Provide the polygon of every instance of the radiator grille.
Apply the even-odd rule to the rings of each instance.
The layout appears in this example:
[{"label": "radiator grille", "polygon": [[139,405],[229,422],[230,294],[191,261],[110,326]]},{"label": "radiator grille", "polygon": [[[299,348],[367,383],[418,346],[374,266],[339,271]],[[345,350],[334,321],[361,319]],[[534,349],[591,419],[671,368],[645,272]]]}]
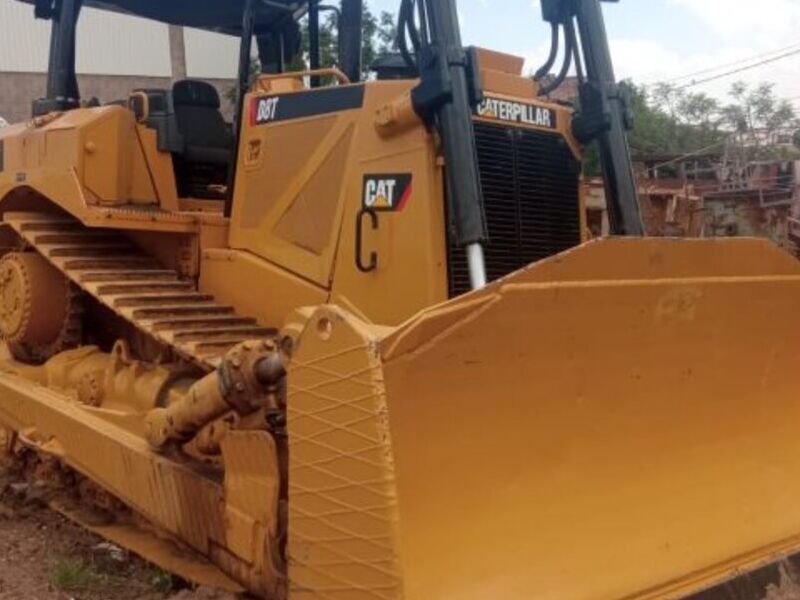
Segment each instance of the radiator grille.
[{"label": "radiator grille", "polygon": [[[580,240],[579,164],[560,135],[475,122],[475,131],[489,237],[485,250],[488,278],[495,280],[537,261],[578,245]],[[450,296],[457,296],[471,290],[464,251],[458,248],[452,234],[449,254]]]}]

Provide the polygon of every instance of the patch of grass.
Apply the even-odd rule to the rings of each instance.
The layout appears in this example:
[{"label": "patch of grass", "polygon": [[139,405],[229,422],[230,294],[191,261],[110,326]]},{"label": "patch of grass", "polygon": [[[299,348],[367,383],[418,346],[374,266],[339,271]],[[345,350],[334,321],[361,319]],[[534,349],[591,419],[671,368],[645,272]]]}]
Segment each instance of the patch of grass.
[{"label": "patch of grass", "polygon": [[176,578],[169,572],[156,567],[153,567],[151,571],[149,581],[153,591],[165,595],[174,591],[177,585]]},{"label": "patch of grass", "polygon": [[62,592],[105,598],[109,596],[127,600],[153,600],[166,598],[182,586],[183,580],[167,571],[146,563],[136,560],[121,562],[102,558],[94,555],[90,558],[72,554],[60,557],[49,569],[49,580],[52,587]]},{"label": "patch of grass", "polygon": [[69,557],[59,560],[53,567],[50,576],[50,583],[56,589],[67,592],[84,591],[90,589],[99,583],[102,578],[100,574],[95,571],[91,564],[79,558]]}]

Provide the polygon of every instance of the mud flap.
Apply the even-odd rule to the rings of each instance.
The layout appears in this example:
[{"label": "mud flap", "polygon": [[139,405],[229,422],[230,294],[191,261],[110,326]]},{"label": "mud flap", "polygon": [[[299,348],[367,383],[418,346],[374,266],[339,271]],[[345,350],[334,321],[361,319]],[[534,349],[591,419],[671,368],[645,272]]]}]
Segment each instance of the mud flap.
[{"label": "mud flap", "polygon": [[[294,570],[307,585],[300,597],[314,597],[313,585],[342,591],[329,597],[484,600],[488,598],[565,600],[687,597],[800,550],[800,384],[797,367],[800,362],[800,263],[767,243],[753,240],[680,241],[660,240],[604,240],[536,265],[480,291],[432,309],[392,332],[366,326],[346,314],[325,309],[332,328],[316,326],[301,337],[294,389],[290,389],[290,459],[303,487],[290,498],[290,511],[301,505],[303,522],[334,524],[328,535],[293,540],[291,516],[289,548],[303,555]],[[320,574],[333,555],[361,560],[361,568]],[[380,564],[368,561],[364,540],[371,539],[383,550]],[[359,392],[362,403],[348,410],[331,398]],[[309,341],[325,330],[328,341]]]}]

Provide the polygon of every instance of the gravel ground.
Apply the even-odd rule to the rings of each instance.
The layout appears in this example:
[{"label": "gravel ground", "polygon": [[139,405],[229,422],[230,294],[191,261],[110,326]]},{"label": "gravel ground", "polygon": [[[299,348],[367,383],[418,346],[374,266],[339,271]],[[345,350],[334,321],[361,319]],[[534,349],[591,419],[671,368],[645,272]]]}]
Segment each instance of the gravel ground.
[{"label": "gravel ground", "polygon": [[764,600],[800,600],[800,586],[792,583],[786,583],[779,588],[771,585]]},{"label": "gravel ground", "polygon": [[0,497],[0,600],[237,600],[232,595],[209,589],[190,590],[185,583],[87,532],[37,502],[17,502],[6,493]]}]

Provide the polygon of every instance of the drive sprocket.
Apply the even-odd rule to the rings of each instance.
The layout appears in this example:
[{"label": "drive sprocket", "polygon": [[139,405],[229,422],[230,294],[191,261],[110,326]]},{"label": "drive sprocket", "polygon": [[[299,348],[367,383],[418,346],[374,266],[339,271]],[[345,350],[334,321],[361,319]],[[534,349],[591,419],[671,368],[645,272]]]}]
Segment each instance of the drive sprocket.
[{"label": "drive sprocket", "polygon": [[0,258],[0,334],[15,358],[22,361],[40,363],[62,351],[79,345],[81,340],[81,314],[78,291],[68,279],[39,254],[32,252],[11,252]]}]

